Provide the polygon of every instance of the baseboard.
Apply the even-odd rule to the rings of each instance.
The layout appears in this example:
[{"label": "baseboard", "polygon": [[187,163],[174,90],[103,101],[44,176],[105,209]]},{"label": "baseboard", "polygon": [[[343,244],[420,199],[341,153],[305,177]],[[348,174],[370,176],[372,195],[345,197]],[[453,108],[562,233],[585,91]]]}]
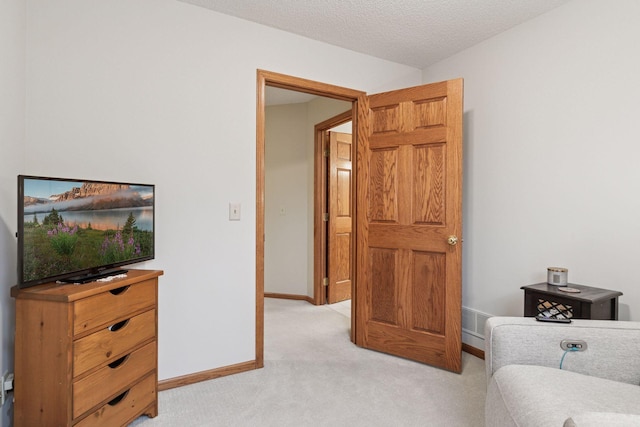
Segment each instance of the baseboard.
[{"label": "baseboard", "polygon": [[256,361],[250,361],[241,363],[187,375],[159,381],[158,384],[158,391],[161,391],[192,384],[199,382],[235,374],[252,370],[257,369]]},{"label": "baseboard", "polygon": [[467,344],[463,343],[462,344],[462,349],[463,351],[479,358],[483,360],[485,359],[485,354],[483,350],[477,348]]},{"label": "baseboard", "polygon": [[316,304],[313,298],[305,295],[285,294],[264,292],[264,297],[269,298],[283,299],[298,300],[303,300],[308,302],[312,304]]}]

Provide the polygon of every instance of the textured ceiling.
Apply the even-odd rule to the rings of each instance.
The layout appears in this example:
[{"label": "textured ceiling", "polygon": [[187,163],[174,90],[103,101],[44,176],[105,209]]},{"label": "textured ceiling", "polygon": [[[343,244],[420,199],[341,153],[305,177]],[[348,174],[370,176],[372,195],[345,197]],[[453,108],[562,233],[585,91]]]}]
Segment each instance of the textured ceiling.
[{"label": "textured ceiling", "polygon": [[230,15],[380,58],[422,69],[523,22],[533,18],[565,3],[570,0],[180,0],[185,2]]}]

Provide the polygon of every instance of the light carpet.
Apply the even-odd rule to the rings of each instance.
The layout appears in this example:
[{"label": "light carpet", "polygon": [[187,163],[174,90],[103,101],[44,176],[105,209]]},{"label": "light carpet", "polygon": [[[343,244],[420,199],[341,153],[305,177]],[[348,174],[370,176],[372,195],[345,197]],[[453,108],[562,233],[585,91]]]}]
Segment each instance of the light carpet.
[{"label": "light carpet", "polygon": [[130,425],[144,427],[167,426],[444,426],[483,426],[486,385],[483,360],[463,352],[463,374],[456,374],[407,360],[360,348],[351,343],[349,338],[350,320],[349,302],[315,307],[307,302],[265,298],[265,368],[159,392],[159,415],[152,419],[142,416]]}]

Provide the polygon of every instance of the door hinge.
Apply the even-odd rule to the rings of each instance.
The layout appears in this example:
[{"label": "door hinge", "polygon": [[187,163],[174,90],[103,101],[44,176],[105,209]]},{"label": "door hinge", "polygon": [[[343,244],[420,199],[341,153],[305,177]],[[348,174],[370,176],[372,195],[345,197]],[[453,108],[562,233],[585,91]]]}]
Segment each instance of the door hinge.
[{"label": "door hinge", "polygon": [[329,284],[329,279],[330,278],[327,277],[323,278],[322,282],[323,286],[328,286]]},{"label": "door hinge", "polygon": [[324,213],[323,216],[323,221],[325,221],[325,222],[329,221],[329,213]]},{"label": "door hinge", "polygon": [[330,151],[329,149],[325,149],[323,153],[324,157],[329,157],[330,155]]}]

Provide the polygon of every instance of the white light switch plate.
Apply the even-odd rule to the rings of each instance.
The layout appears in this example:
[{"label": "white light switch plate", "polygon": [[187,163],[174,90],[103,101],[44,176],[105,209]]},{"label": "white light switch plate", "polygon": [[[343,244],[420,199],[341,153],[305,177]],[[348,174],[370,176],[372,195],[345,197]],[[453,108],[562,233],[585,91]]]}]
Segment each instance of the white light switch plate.
[{"label": "white light switch plate", "polygon": [[230,202],[229,205],[229,220],[240,220],[241,218],[241,204],[238,202]]}]

